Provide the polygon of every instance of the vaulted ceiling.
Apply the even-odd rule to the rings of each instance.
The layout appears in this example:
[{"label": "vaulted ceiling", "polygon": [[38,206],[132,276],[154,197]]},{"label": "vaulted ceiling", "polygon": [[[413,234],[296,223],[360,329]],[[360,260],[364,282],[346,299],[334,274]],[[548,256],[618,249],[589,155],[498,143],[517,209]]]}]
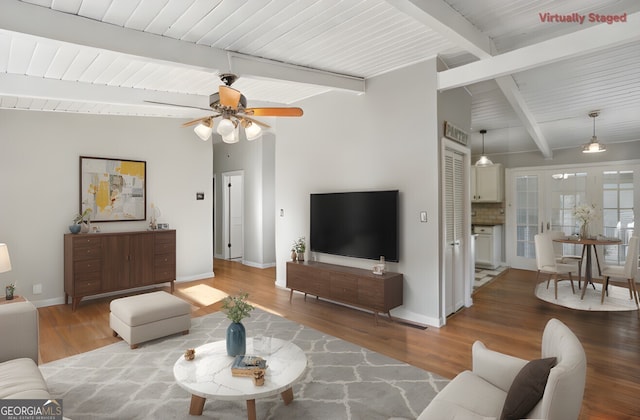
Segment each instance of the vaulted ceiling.
[{"label": "vaulted ceiling", "polygon": [[[366,79],[439,56],[448,68],[437,75],[440,91],[463,86],[472,94],[472,151],[479,151],[479,129],[488,129],[484,147],[489,154],[537,150],[549,159],[557,149],[579,147],[592,137],[592,120],[587,113],[600,109],[595,128],[599,139],[607,145],[640,140],[640,2],[632,0],[302,0],[0,0],[0,108],[100,114],[198,118],[204,111],[186,106],[208,108],[208,96],[217,90],[219,73],[234,72],[241,77],[233,86],[243,92],[251,105],[289,104],[333,90],[366,94]],[[622,17],[626,22],[588,22],[594,16]],[[584,18],[584,22],[549,22],[567,16]],[[166,102],[185,106],[163,106],[144,101]]]}]

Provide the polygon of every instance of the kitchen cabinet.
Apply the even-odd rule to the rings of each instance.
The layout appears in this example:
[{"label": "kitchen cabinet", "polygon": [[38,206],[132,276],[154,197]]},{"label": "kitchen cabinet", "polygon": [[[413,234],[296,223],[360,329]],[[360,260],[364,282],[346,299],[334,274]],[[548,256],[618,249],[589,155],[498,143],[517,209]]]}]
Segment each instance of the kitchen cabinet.
[{"label": "kitchen cabinet", "polygon": [[493,166],[481,167],[471,166],[471,194],[472,202],[481,203],[502,202],[504,195],[504,169],[501,164],[494,164]]},{"label": "kitchen cabinet", "polygon": [[493,269],[497,268],[500,264],[502,257],[502,226],[496,225],[494,226],[474,226],[473,231],[474,235],[476,235],[475,252],[475,262],[477,267]]}]

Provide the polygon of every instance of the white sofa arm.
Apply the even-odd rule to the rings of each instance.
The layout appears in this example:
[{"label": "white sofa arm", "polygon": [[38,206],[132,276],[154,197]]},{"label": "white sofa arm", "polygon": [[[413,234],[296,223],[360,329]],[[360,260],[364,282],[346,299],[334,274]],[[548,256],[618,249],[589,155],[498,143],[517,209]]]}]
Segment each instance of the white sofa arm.
[{"label": "white sofa arm", "polygon": [[473,374],[474,373],[507,393],[515,377],[526,364],[527,360],[522,359],[501,353],[487,349],[481,341],[477,341],[473,344],[472,351]]},{"label": "white sofa arm", "polygon": [[0,337],[2,337],[2,345],[0,345],[0,362],[20,358],[31,358],[38,365],[38,346],[39,342],[38,321],[38,311],[32,303],[28,302],[17,302],[7,303],[0,305]]}]

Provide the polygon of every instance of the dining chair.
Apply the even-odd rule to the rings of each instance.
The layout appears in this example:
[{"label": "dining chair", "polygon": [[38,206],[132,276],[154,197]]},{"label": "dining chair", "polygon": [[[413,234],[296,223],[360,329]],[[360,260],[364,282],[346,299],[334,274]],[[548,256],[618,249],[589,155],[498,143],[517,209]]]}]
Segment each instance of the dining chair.
[{"label": "dining chair", "polygon": [[[578,284],[579,290],[581,287],[581,278],[583,257],[580,255],[564,254],[563,249],[563,244],[558,242],[553,242],[553,244],[556,260],[557,263],[566,264],[572,264],[577,262],[578,266]],[[563,231],[551,230],[547,232],[551,237],[552,240],[566,237],[566,235]]]},{"label": "dining chair", "polygon": [[558,282],[562,276],[568,275],[570,280],[573,294],[575,291],[572,273],[578,269],[577,264],[557,263],[553,245],[552,236],[547,232],[538,234],[534,236],[537,270],[536,284],[540,274],[548,274],[547,289],[552,278],[554,279],[555,291],[555,299],[558,299]]},{"label": "dining chair", "polygon": [[638,309],[638,316],[640,319],[640,305],[638,291],[636,285],[638,269],[639,247],[640,238],[637,236],[632,236],[629,241],[626,258],[624,266],[615,265],[613,266],[605,266],[602,271],[603,283],[601,302],[602,304],[604,301],[605,293],[607,293],[610,278],[617,278],[627,280],[631,300],[635,298],[635,302]]}]

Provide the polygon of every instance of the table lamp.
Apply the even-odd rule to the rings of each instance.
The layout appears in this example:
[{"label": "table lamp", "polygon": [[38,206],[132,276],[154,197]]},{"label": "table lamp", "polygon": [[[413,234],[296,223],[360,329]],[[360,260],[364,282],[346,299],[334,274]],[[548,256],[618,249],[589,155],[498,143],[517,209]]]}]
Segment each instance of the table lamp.
[{"label": "table lamp", "polygon": [[[7,272],[11,270],[11,264],[9,256],[8,249],[7,245],[3,243],[0,243],[0,273]],[[13,295],[14,288],[13,284],[9,284],[11,285],[6,287],[6,296],[7,300],[12,299]]]},{"label": "table lamp", "polygon": [[11,270],[11,264],[7,245],[3,243],[0,243],[0,273],[7,272]]}]

